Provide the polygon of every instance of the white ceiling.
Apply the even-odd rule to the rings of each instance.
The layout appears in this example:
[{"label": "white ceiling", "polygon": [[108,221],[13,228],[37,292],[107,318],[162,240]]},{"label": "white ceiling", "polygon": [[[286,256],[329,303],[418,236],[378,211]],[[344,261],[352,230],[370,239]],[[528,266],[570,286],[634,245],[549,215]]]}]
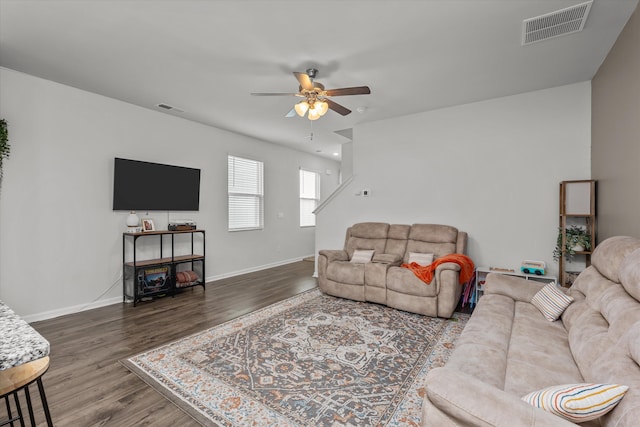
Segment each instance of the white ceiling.
[{"label": "white ceiling", "polygon": [[[305,0],[261,1],[212,1],[196,0],[152,1],[56,1],[0,0],[0,66],[160,111],[156,105],[163,102],[185,111],[169,114],[329,157],[348,139],[335,133],[361,123],[588,80],[592,79],[635,8],[639,0],[595,0],[583,31],[522,47],[522,20],[582,3],[584,0],[449,0],[309,1]],[[291,73],[311,67],[320,69],[316,79],[329,88],[369,85],[372,94],[332,98],[354,112],[344,117],[331,111],[313,124],[313,141],[309,140],[311,122],[305,118],[284,118],[298,97],[251,97],[250,92],[296,92],[299,85]]]}]

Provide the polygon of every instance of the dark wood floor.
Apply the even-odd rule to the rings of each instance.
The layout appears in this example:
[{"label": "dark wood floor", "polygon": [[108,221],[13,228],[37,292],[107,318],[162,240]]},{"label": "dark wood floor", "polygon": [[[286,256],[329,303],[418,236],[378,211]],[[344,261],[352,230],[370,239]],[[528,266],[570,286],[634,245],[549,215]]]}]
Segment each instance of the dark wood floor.
[{"label": "dark wood floor", "polygon": [[135,308],[130,304],[118,304],[31,324],[51,343],[51,365],[43,380],[55,426],[198,426],[198,424],[121,365],[119,360],[216,325],[315,287],[317,282],[312,276],[314,266],[312,262],[301,261],[296,263],[209,283],[205,292],[200,287],[185,291],[173,298],[164,298],[138,304]]}]

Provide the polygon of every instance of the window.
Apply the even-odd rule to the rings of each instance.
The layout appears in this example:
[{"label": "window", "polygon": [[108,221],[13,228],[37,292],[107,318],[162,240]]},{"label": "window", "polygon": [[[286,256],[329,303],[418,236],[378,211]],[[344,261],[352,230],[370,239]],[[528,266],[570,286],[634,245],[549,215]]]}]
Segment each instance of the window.
[{"label": "window", "polygon": [[300,169],[300,227],[315,226],[316,224],[314,211],[318,205],[320,190],[320,177],[318,173],[313,172]]},{"label": "window", "polygon": [[263,229],[263,162],[232,156],[228,156],[228,227],[229,231],[233,231],[259,229]]}]

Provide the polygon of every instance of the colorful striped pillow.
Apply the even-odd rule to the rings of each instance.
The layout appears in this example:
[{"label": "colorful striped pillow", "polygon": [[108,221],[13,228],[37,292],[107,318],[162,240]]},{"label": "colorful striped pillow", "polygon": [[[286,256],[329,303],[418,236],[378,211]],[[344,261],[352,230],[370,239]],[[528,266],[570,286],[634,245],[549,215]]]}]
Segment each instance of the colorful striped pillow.
[{"label": "colorful striped pillow", "polygon": [[547,320],[552,321],[557,320],[564,311],[574,300],[573,298],[565,294],[557,288],[554,282],[551,282],[538,291],[531,300],[531,303],[538,308]]},{"label": "colorful striped pillow", "polygon": [[569,384],[565,385],[554,386],[530,393],[521,399],[530,404],[573,422],[580,423],[595,419],[611,411],[620,401],[628,390],[627,386],[612,384]]}]

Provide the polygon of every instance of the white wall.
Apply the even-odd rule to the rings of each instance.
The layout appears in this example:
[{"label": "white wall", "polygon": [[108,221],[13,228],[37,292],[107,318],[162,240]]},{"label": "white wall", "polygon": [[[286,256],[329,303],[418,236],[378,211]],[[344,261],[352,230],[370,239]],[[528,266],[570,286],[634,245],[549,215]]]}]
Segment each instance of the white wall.
[{"label": "white wall", "polygon": [[[576,84],[360,125],[354,129],[353,153],[355,178],[351,185],[319,213],[315,249],[342,248],[345,228],[355,222],[374,221],[397,223],[438,223],[452,225],[469,233],[469,254],[478,265],[518,268],[523,259],[545,260],[553,273],[557,273],[557,265],[552,258],[558,223],[558,190],[560,181],[570,179],[588,179],[590,175],[590,82]],[[354,194],[364,189],[372,190],[368,198]]]},{"label": "white wall", "polygon": [[[116,301],[121,298],[122,238],[127,212],[112,212],[113,158],[122,157],[198,168],[202,169],[200,212],[183,213],[149,212],[159,229],[166,229],[169,219],[192,218],[207,232],[207,278],[212,279],[281,264],[314,254],[314,228],[299,228],[298,167],[321,172],[323,195],[327,195],[337,186],[339,166],[337,162],[207,126],[5,69],[0,69],[0,116],[8,121],[12,157],[4,162],[4,176],[0,197],[0,298],[30,321]],[[265,161],[265,229],[261,231],[227,232],[227,157],[229,153]],[[285,215],[281,220],[277,216],[278,211]]]}]

